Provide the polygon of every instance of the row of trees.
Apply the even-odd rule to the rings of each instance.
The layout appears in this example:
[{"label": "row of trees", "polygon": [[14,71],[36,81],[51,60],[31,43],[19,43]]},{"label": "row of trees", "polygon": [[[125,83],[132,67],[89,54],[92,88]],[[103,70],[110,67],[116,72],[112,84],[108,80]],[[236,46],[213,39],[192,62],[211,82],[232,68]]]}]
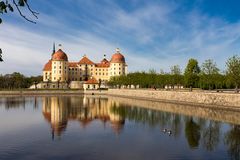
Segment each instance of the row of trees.
[{"label": "row of trees", "polygon": [[14,89],[25,88],[29,88],[31,85],[36,84],[42,81],[42,76],[35,76],[27,77],[17,72],[15,72],[11,74],[1,75],[0,76],[0,89]]},{"label": "row of trees", "polygon": [[165,86],[169,86],[172,88],[175,86],[179,87],[184,86],[190,88],[191,91],[194,86],[194,88],[211,89],[227,89],[238,88],[240,84],[240,56],[234,56],[229,58],[226,63],[227,69],[225,72],[221,72],[214,61],[210,59],[206,60],[201,66],[198,65],[198,61],[195,59],[189,59],[188,63],[185,69],[184,73],[182,73],[180,67],[177,65],[171,66],[171,73],[166,73],[162,71],[158,74],[155,70],[151,70],[148,72],[139,72],[129,73],[128,75],[118,76],[112,77],[109,82],[109,85],[115,86],[128,85],[132,85],[136,86],[138,85],[142,88],[151,88],[149,87],[164,88]]}]

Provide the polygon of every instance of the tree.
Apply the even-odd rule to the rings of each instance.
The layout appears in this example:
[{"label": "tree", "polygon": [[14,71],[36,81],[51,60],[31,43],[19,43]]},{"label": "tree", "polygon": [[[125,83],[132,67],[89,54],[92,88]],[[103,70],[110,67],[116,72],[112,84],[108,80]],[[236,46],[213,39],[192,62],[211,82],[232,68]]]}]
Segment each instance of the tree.
[{"label": "tree", "polygon": [[[24,18],[26,21],[36,24],[36,21],[32,20],[27,17],[22,13],[21,8],[25,7],[29,12],[30,10],[30,12],[35,19],[38,19],[38,15],[39,13],[31,9],[30,5],[28,4],[28,0],[11,0],[11,3],[10,0],[1,0],[0,3],[0,15],[3,14],[7,14],[9,12],[14,12],[15,8],[16,9],[20,16]],[[0,62],[2,62],[3,61],[2,56],[2,51],[0,47]],[[2,23],[2,19],[0,16],[0,24]]]},{"label": "tree", "polygon": [[227,75],[231,82],[232,81],[234,83],[236,90],[237,91],[240,84],[240,57],[236,55],[233,55],[235,56],[229,58],[226,63],[227,69]]},{"label": "tree", "polygon": [[100,78],[98,82],[99,88],[99,90],[101,90],[101,86],[102,80]]},{"label": "tree", "polygon": [[23,75],[17,72],[15,72],[11,74],[1,75],[0,76],[0,89],[9,89],[24,88],[28,88],[33,84],[38,83],[42,81],[42,76],[30,77],[26,77]]},{"label": "tree", "polygon": [[198,83],[199,78],[200,68],[198,65],[198,61],[194,59],[189,59],[187,66],[185,69],[184,76],[185,83],[187,87],[190,87],[190,91],[192,91],[192,87],[196,87]]},{"label": "tree", "polygon": [[181,70],[179,66],[180,65],[175,65],[171,67],[171,72],[173,83],[173,85],[177,85],[179,89],[179,85],[181,84],[182,75],[181,77]]},{"label": "tree", "polygon": [[[14,12],[15,8],[18,11],[19,15],[29,22],[36,24],[36,22],[30,19],[23,14],[21,10],[22,7],[26,7],[31,13],[33,17],[34,16],[35,19],[38,19],[38,14],[40,14],[32,10],[29,4],[28,5],[28,0],[11,0],[11,2],[8,0],[3,0],[1,1],[0,2],[0,14],[5,14],[3,13],[7,14],[10,10],[10,12]],[[2,19],[0,17],[0,24],[2,23]]]},{"label": "tree", "polygon": [[200,79],[202,83],[200,84],[202,84],[202,88],[205,88],[205,84],[208,88],[209,89],[213,89],[217,78],[218,78],[219,70],[217,67],[216,63],[211,60],[212,59],[208,59],[202,64],[201,68],[201,72]]}]

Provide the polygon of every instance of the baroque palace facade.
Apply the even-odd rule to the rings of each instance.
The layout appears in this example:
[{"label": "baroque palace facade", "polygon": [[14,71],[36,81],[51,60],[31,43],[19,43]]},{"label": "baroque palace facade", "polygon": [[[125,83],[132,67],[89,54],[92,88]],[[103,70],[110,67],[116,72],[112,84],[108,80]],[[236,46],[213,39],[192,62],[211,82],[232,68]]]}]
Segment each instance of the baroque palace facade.
[{"label": "baroque palace facade", "polygon": [[[115,53],[112,56],[110,61],[106,59],[105,54],[103,59],[98,63],[96,63],[91,60],[85,55],[78,61],[74,62],[70,62],[69,63],[67,54],[61,49],[57,49],[56,53],[54,48],[53,51],[51,58],[45,65],[43,69],[43,82],[46,83],[65,83],[80,82],[83,84],[96,84],[100,81],[104,83],[110,80],[111,77],[114,76],[126,75],[127,73],[127,65],[125,59],[125,57],[121,54],[119,49],[117,48]],[[44,86],[40,88],[46,88],[46,86]],[[54,88],[56,87],[51,87]]]}]

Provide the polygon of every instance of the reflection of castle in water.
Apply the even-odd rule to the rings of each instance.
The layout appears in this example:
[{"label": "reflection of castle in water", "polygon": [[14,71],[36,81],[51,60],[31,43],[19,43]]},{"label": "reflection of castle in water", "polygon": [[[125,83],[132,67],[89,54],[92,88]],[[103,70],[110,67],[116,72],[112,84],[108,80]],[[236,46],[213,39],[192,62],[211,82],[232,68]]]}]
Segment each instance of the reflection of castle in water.
[{"label": "reflection of castle in water", "polygon": [[66,129],[67,124],[69,120],[78,120],[81,124],[82,127],[86,127],[91,121],[96,120],[101,120],[104,124],[110,122],[112,128],[114,132],[118,134],[122,130],[124,123],[124,118],[117,113],[113,112],[112,108],[119,105],[107,99],[88,97],[43,97],[43,104],[42,111],[45,118],[51,125],[52,129],[52,133],[60,136],[62,132]]}]

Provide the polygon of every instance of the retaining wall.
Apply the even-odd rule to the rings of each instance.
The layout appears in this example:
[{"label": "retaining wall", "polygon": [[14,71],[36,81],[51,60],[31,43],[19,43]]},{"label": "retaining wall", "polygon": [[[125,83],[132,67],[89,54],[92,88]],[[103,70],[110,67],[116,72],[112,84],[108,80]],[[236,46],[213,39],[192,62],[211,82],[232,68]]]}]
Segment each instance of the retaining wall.
[{"label": "retaining wall", "polygon": [[237,108],[239,107],[240,109],[240,94],[232,93],[214,93],[206,91],[207,92],[198,92],[178,91],[173,91],[153,90],[147,90],[135,89],[137,90],[129,89],[109,89],[107,93],[107,94],[116,96],[127,97],[154,100],[182,103],[195,104],[200,104],[218,106],[229,106]]}]

